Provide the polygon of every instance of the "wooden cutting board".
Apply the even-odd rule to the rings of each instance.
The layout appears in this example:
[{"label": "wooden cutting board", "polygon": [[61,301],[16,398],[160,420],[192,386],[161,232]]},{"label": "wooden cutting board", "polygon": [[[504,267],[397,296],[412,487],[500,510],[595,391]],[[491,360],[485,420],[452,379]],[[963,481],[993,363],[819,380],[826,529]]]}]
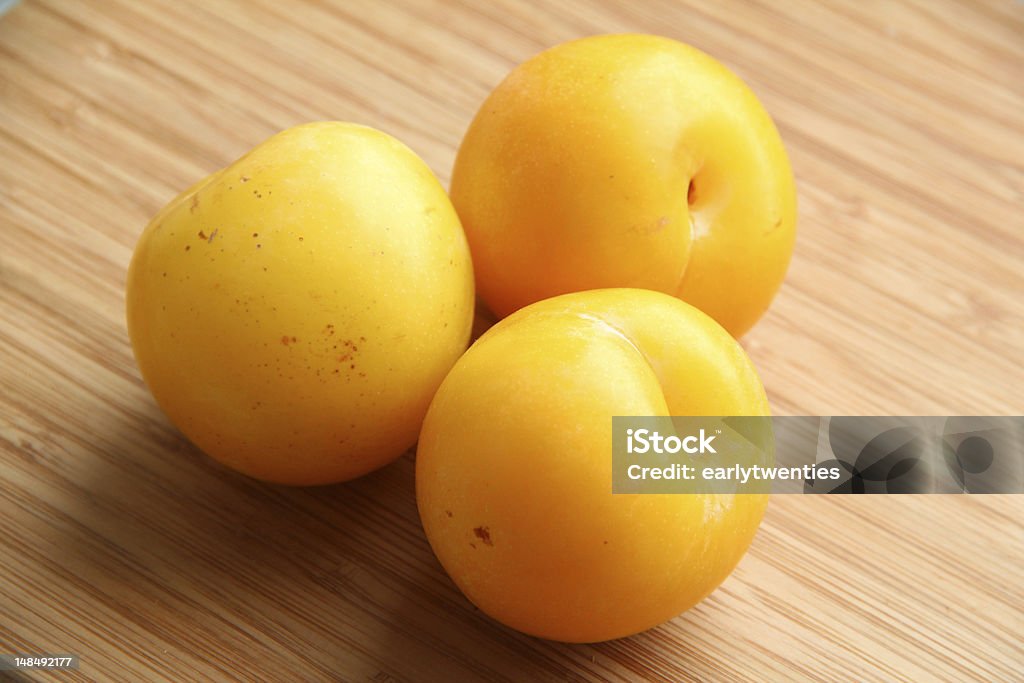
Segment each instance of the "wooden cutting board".
[{"label": "wooden cutting board", "polygon": [[731,578],[704,603],[664,626],[632,638],[595,645],[562,645],[519,635],[492,622],[461,597],[429,551],[415,510],[412,455],[355,483],[309,490],[267,486],[225,471],[188,444],[158,410],[139,378],[125,333],[122,286],[133,243],[151,215],[178,191],[280,129],[312,119],[344,119],[375,125],[408,142],[447,183],[457,144],[477,105],[514,64],[559,41],[599,32],[657,32],[687,41],[719,57],[747,80],[774,116],[790,151],[800,191],[799,240],[788,280],[766,318],[744,339],[779,414],[1020,414],[1024,405],[1024,142],[1024,6],[1017,2],[645,2],[354,2],[26,0],[0,20],[0,652],[79,653],[82,668],[53,680],[722,680],[1019,680],[1024,662],[1024,496],[832,497],[776,496],[751,551]]}]

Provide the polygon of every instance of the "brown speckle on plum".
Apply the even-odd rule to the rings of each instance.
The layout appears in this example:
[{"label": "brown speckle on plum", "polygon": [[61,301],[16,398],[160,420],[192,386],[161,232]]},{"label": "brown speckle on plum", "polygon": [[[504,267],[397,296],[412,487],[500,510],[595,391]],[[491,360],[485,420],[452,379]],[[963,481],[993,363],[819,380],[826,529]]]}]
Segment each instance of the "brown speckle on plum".
[{"label": "brown speckle on plum", "polygon": [[198,238],[202,240],[206,240],[208,238],[207,237],[203,230],[198,231]]},{"label": "brown speckle on plum", "polygon": [[489,546],[493,546],[493,544],[489,530],[489,528],[485,526],[481,526],[473,529],[474,535],[481,540],[484,544]]}]

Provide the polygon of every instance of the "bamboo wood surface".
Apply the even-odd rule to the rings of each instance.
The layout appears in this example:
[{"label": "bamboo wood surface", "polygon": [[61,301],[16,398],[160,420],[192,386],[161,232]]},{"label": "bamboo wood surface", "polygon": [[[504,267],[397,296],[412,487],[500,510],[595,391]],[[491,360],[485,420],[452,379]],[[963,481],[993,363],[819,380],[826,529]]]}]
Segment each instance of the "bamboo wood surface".
[{"label": "bamboo wood surface", "polygon": [[789,276],[769,315],[743,340],[763,376],[776,414],[1020,414],[1024,395],[1024,165],[1024,6],[1017,2],[647,2],[372,2],[25,0],[0,23],[0,651],[81,654],[80,671],[38,676],[55,680],[412,680],[1020,680],[1024,656],[1024,497],[775,497],[752,549],[731,578],[705,602],[664,626],[632,638],[595,645],[561,645],[516,634],[487,619],[459,594],[430,552],[415,511],[412,456],[350,484],[312,489],[273,487],[231,474],[200,454],[162,416],[139,378],[126,337],[123,308],[124,275],[134,242],[149,218],[173,195],[278,130],[307,120],[342,119],[375,125],[403,139],[447,182],[459,139],[480,101],[514,64],[556,42],[597,32],[661,32],[716,55],[747,80],[775,118],[792,157],[800,194],[799,240]]}]

